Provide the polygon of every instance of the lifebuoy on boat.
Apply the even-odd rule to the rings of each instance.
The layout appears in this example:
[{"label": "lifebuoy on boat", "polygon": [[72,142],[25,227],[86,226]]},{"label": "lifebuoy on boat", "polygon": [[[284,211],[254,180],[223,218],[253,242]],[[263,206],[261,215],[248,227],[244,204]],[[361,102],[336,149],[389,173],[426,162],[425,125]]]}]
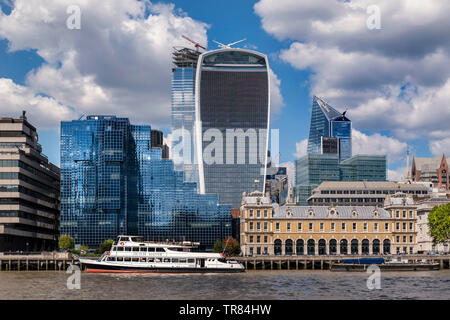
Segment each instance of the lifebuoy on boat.
[{"label": "lifebuoy on boat", "polygon": [[107,250],[106,255],[110,255],[110,252],[108,251]]},{"label": "lifebuoy on boat", "polygon": [[120,245],[123,246],[124,244],[124,242],[120,242]]}]

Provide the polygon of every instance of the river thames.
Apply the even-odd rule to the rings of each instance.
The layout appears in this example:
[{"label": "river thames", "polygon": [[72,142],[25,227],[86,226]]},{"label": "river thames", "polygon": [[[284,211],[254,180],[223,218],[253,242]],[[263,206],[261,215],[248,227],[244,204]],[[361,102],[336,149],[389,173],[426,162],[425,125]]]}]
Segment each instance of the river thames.
[{"label": "river thames", "polygon": [[67,289],[67,280],[70,275],[63,272],[0,272],[0,299],[28,299],[51,300],[55,299],[74,300],[86,299],[91,300],[124,300],[128,299],[147,300],[209,300],[263,300],[267,299],[298,300],[321,299],[342,299],[346,300],[363,299],[450,299],[450,270],[423,272],[381,272],[381,289],[368,290],[366,281],[370,275],[363,272],[355,272],[351,273],[323,271],[300,271],[278,270],[276,271],[250,271],[238,274],[96,274],[81,273],[80,289]]}]

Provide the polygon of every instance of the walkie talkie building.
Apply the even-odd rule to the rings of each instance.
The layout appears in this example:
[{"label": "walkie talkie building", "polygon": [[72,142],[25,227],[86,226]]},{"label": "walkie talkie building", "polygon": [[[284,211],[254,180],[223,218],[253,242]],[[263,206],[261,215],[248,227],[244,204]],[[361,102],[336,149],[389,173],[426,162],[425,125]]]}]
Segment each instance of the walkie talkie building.
[{"label": "walkie talkie building", "polygon": [[236,208],[240,206],[243,192],[250,192],[257,188],[262,191],[264,184],[267,159],[269,116],[270,117],[269,68],[267,57],[259,52],[242,49],[227,48],[206,52],[200,56],[197,67],[195,100],[196,114],[196,150],[199,161],[199,182],[200,192],[218,194],[220,203]]}]

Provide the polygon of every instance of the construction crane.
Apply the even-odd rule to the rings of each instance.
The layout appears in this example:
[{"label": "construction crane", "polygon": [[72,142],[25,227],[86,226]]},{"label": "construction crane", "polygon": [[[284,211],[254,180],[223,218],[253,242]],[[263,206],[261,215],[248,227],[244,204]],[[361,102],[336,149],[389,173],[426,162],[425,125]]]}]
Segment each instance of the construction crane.
[{"label": "construction crane", "polygon": [[198,43],[187,37],[183,35],[182,36],[183,38],[194,44],[195,47],[197,52],[199,51],[199,48],[201,48],[206,51],[206,48],[202,46]]}]

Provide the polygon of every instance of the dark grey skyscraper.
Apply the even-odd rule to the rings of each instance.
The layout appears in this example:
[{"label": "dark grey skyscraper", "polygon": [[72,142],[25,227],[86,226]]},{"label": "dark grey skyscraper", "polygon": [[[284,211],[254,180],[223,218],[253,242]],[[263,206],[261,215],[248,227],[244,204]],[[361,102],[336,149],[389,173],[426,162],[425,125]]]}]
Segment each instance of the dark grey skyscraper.
[{"label": "dark grey skyscraper", "polygon": [[265,174],[267,159],[268,131],[270,113],[269,68],[267,57],[260,53],[244,49],[224,48],[204,53],[199,58],[196,77],[196,137],[195,135],[197,157],[204,160],[199,162],[199,184],[201,193],[214,193],[219,195],[219,202],[235,208],[239,207],[243,192],[253,191],[256,187],[262,191],[265,181]]}]

